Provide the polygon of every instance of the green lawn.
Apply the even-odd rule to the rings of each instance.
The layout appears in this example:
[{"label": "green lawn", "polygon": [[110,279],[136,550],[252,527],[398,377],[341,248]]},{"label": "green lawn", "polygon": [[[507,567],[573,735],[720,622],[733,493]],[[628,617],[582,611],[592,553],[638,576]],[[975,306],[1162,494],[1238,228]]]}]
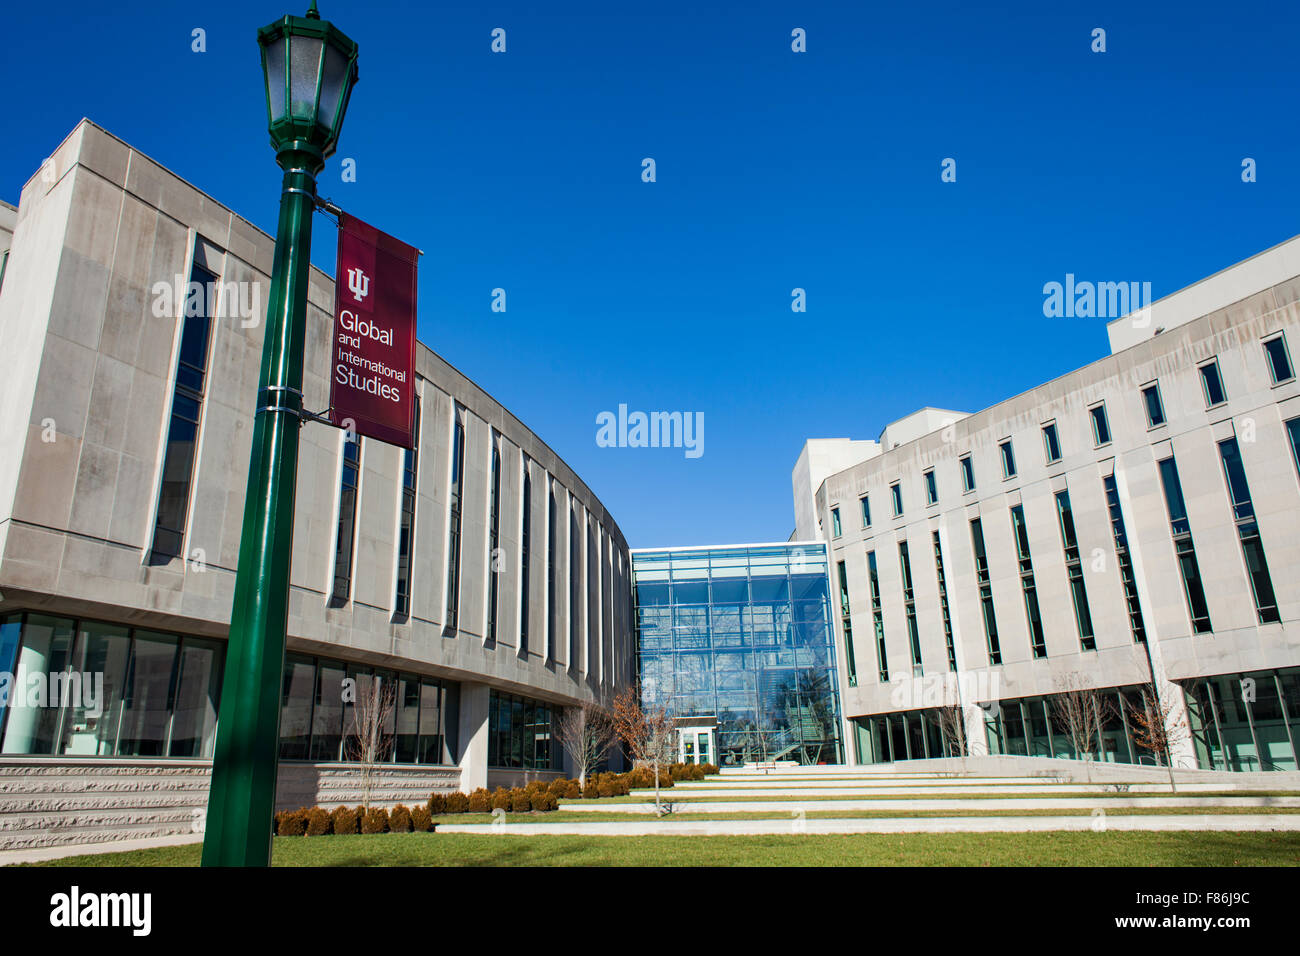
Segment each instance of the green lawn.
[{"label": "green lawn", "polygon": [[[899,865],[1040,866],[1300,866],[1300,833],[1235,832],[1054,833],[967,834],[722,836],[507,836],[503,834],[400,834],[275,839],[272,864],[279,866],[887,866]],[[198,863],[201,847],[195,845],[85,856],[33,865],[110,866],[192,866]]]}]

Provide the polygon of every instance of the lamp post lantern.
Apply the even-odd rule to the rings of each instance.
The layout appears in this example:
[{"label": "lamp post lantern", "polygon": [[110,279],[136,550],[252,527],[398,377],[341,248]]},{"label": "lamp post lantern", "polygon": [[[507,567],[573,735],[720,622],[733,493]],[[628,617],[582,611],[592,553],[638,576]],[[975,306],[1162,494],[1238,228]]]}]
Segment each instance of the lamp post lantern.
[{"label": "lamp post lantern", "polygon": [[302,381],[312,218],[316,201],[315,178],[335,149],[352,88],[357,80],[357,44],[318,15],[315,0],[305,17],[287,16],[259,30],[271,142],[284,172],[238,562],[202,856],[203,866],[269,866],[279,742],[280,699],[286,637],[299,427],[302,421]]}]

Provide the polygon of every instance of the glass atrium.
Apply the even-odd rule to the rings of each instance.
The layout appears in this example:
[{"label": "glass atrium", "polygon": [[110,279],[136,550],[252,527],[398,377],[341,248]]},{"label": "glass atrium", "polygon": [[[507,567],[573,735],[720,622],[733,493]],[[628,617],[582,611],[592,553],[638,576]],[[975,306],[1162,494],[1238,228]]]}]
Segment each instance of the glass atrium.
[{"label": "glass atrium", "polygon": [[675,718],[716,717],[718,763],[729,767],[757,761],[793,761],[803,765],[843,763],[839,695],[830,611],[825,544],[815,543],[631,552],[636,593],[638,660],[646,706],[664,705]]}]

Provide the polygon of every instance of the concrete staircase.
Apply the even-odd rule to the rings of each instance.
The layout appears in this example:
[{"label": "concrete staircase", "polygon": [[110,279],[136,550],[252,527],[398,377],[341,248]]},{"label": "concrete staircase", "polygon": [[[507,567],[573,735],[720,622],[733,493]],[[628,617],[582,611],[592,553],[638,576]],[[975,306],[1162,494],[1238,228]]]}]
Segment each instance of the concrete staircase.
[{"label": "concrete staircase", "polygon": [[[670,812],[658,817],[652,791],[633,791],[634,800],[563,800],[560,810],[592,819],[514,824],[502,828],[509,833],[672,834],[891,833],[922,832],[1021,832],[1055,830],[1300,830],[1300,772],[1243,774],[1205,771],[1175,771],[1172,782],[1168,769],[1058,761],[1035,765],[1032,776],[1015,759],[973,758],[966,761],[926,761],[940,766],[822,767],[729,770],[700,782],[683,782],[661,792],[661,804]],[[617,819],[611,814],[636,814],[635,819]],[[440,828],[450,831],[473,828],[453,825]]]}]

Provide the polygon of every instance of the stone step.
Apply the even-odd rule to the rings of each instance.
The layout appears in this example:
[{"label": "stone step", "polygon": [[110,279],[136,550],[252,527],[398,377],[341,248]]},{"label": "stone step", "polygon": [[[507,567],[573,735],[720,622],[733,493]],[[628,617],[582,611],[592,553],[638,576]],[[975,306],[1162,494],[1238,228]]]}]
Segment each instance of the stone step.
[{"label": "stone step", "polygon": [[[1089,798],[1085,797],[1045,798],[897,799],[863,800],[714,802],[680,802],[668,795],[662,802],[672,805],[674,813],[719,815],[766,812],[796,813],[857,811],[948,811],[958,815],[964,811],[991,810],[1073,810],[1153,808],[1185,808],[1193,811],[1205,807],[1263,807],[1300,810],[1300,797],[1175,797],[1154,795],[1147,797]],[[561,802],[560,810],[579,812],[655,813],[654,801],[641,804],[599,804],[574,802]]]},{"label": "stone step", "polygon": [[[1137,793],[1171,793],[1169,783],[1097,784],[1062,783],[1058,784],[964,784],[956,786],[917,785],[913,786],[851,787],[806,788],[800,787],[746,788],[729,786],[706,789],[691,789],[677,786],[661,790],[661,793],[676,794],[678,799],[686,800],[710,797],[755,797],[789,798],[869,796],[893,796],[963,794],[998,795],[1027,793],[1040,794]],[[1232,786],[1216,783],[1178,783],[1177,792],[1190,794],[1245,790],[1274,789],[1258,786]],[[631,795],[643,798],[653,796],[653,788],[631,790]],[[1292,792],[1300,793],[1292,788],[1285,788]]]},{"label": "stone step", "polygon": [[551,823],[461,824],[439,824],[438,833],[475,833],[514,836],[541,835],[631,836],[644,835],[802,835],[817,834],[1076,831],[1300,831],[1300,814],[1110,815],[1100,819],[1088,813],[1068,816],[901,817],[844,819],[816,818],[793,820],[704,820],[652,819],[644,821],[568,821]]}]

